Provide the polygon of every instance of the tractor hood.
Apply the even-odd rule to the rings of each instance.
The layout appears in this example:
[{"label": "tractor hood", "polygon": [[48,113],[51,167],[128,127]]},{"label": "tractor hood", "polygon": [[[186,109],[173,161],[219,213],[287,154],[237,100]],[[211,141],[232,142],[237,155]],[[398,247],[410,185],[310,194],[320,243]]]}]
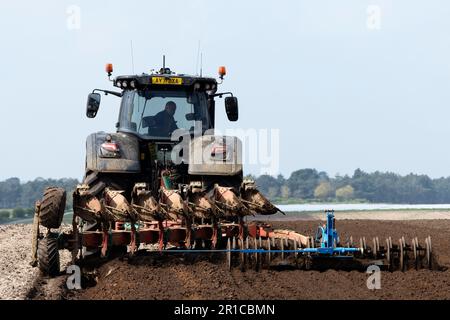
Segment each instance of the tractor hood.
[{"label": "tractor hood", "polygon": [[237,137],[206,135],[205,136],[197,137],[190,142],[189,153],[189,174],[196,175],[214,175],[233,176],[242,172],[242,143]]}]

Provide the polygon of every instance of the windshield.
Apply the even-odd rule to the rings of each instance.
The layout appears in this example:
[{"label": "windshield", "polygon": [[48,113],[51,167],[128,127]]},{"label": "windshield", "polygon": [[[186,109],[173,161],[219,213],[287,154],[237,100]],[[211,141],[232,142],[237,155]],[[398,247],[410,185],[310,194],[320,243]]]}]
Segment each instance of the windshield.
[{"label": "windshield", "polygon": [[207,101],[205,93],[191,93],[183,91],[174,92],[166,91],[127,91],[123,96],[120,116],[119,121],[119,131],[134,132],[145,138],[160,139],[167,139],[171,137],[172,132],[178,129],[183,129],[188,130],[193,134],[196,121],[201,121],[202,125],[202,131],[209,129],[209,118],[207,110]]}]

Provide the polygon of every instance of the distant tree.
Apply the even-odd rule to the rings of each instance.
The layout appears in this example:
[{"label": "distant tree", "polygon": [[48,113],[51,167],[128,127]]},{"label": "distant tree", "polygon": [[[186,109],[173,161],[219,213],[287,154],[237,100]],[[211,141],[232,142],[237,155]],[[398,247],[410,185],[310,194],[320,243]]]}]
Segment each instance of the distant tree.
[{"label": "distant tree", "polygon": [[272,199],[276,197],[280,194],[280,189],[277,187],[269,187],[267,194],[266,194],[269,199]]},{"label": "distant tree", "polygon": [[333,197],[333,188],[330,182],[326,181],[323,181],[315,188],[314,193],[314,197],[318,199],[322,199],[323,200],[328,198]]},{"label": "distant tree", "polygon": [[19,201],[21,196],[21,189],[20,180],[17,178],[10,178],[6,180],[1,182],[0,183],[0,208],[14,208]]},{"label": "distant tree", "polygon": [[10,218],[10,212],[6,210],[1,210],[0,213],[0,221],[4,222],[5,221],[9,220]]},{"label": "distant tree", "polygon": [[35,208],[27,208],[26,210],[25,208],[26,214],[26,216],[34,216],[35,210]]},{"label": "distant tree", "polygon": [[283,175],[279,174],[276,179],[277,179],[278,185],[281,186],[285,184],[286,182],[286,180]]},{"label": "distant tree", "polygon": [[319,181],[324,182],[326,182],[330,180],[328,174],[326,172],[322,171],[318,173],[318,175]]},{"label": "distant tree", "polygon": [[352,181],[352,178],[347,175],[342,176],[338,174],[331,180],[331,182],[336,190],[337,189],[343,187],[347,185],[351,185]]},{"label": "distant tree", "polygon": [[443,178],[435,179],[433,182],[434,195],[434,199],[436,203],[450,203],[450,178],[445,178],[441,177]]},{"label": "distant tree", "polygon": [[283,185],[281,188],[281,197],[284,199],[288,199],[290,196],[290,190],[288,186],[287,185]]},{"label": "distant tree", "polygon": [[26,210],[22,208],[15,208],[12,213],[13,218],[24,218],[26,214]]},{"label": "distant tree", "polygon": [[349,200],[353,198],[354,194],[354,190],[352,186],[348,185],[347,186],[337,189],[335,193],[337,199],[342,200]]},{"label": "distant tree", "polygon": [[307,199],[312,199],[314,196],[314,191],[319,183],[320,176],[316,169],[301,169],[292,173],[287,182],[287,184],[291,192],[291,195],[296,198]]},{"label": "distant tree", "polygon": [[262,193],[270,198],[273,198],[278,196],[280,192],[280,186],[276,178],[273,177],[269,175],[261,175],[256,179],[256,183]]},{"label": "distant tree", "polygon": [[374,201],[375,197],[375,188],[373,184],[373,180],[369,174],[365,172],[358,168],[355,171],[351,180],[351,185],[354,189],[356,198],[369,200],[370,201]]}]

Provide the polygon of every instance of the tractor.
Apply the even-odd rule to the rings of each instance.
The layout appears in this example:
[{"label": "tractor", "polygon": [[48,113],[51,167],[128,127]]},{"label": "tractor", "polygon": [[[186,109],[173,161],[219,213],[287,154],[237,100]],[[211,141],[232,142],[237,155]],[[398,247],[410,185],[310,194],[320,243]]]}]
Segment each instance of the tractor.
[{"label": "tractor", "polygon": [[[257,189],[254,181],[243,179],[242,146],[237,137],[218,136],[214,135],[216,99],[224,98],[226,115],[230,121],[238,121],[238,99],[229,92],[218,92],[218,87],[223,81],[226,71],[225,67],[219,67],[219,78],[176,74],[164,65],[159,71],[147,74],[118,76],[111,80],[113,69],[112,63],[105,66],[108,77],[117,91],[95,89],[88,95],[86,113],[87,118],[95,118],[101,104],[101,94],[119,98],[120,107],[116,133],[97,132],[88,136],[86,142],[86,161],[84,178],[73,193],[73,213],[72,230],[68,233],[50,231],[61,226],[66,200],[66,192],[60,188],[47,188],[43,197],[36,205],[36,215],[33,240],[33,265],[38,265],[45,274],[54,275],[59,269],[58,248],[71,249],[74,262],[96,254],[106,258],[112,251],[126,251],[133,256],[141,244],[156,244],[160,251],[170,247],[193,249],[215,249],[225,247],[227,238],[236,237],[243,239],[249,234],[244,219],[248,215],[277,213],[279,209],[272,204]],[[39,232],[39,225],[49,230],[45,235]],[[265,224],[257,228],[268,228]]]},{"label": "tractor", "polygon": [[216,100],[223,98],[226,114],[230,121],[238,121],[238,99],[230,92],[218,92],[226,74],[225,67],[219,67],[219,78],[215,78],[174,73],[163,62],[163,67],[148,74],[118,76],[112,79],[113,64],[106,64],[106,72],[116,91],[95,89],[88,95],[86,113],[87,118],[95,118],[99,110],[102,94],[113,96],[121,101],[116,133],[96,132],[88,136],[86,142],[86,158],[84,179],[73,192],[73,215],[71,229],[62,231],[61,226],[66,205],[66,191],[56,187],[47,188],[42,199],[36,203],[33,227],[32,266],[38,266],[45,275],[56,276],[60,272],[59,249],[71,250],[73,263],[79,264],[92,258],[106,260],[121,254],[132,258],[137,252],[148,251],[159,254],[170,253],[219,252],[225,256],[229,268],[238,265],[245,269],[249,264],[256,268],[287,265],[308,269],[315,265],[324,266],[326,261],[339,262],[351,262],[365,260],[387,268],[404,270],[413,263],[417,268],[431,267],[431,238],[427,238],[424,246],[420,246],[416,237],[409,246],[402,237],[396,245],[389,237],[384,245],[375,237],[371,248],[363,237],[357,247],[351,239],[345,243],[341,242],[335,228],[334,212],[327,212],[327,223],[319,228],[315,237],[305,236],[294,231],[275,229],[265,222],[248,221],[247,216],[272,215],[281,211],[258,190],[255,181],[243,178],[242,143],[237,137],[215,135]]}]

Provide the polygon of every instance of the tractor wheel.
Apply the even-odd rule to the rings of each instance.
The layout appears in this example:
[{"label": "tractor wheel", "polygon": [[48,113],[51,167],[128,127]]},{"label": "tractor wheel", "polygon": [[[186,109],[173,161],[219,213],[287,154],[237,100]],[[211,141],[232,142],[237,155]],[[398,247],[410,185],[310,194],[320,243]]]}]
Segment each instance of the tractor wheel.
[{"label": "tractor wheel", "polygon": [[47,228],[59,228],[61,224],[63,217],[66,204],[66,192],[63,188],[50,187],[45,190],[43,198],[41,203],[39,216],[41,225]]},{"label": "tractor wheel", "polygon": [[134,184],[134,180],[127,177],[123,175],[117,174],[110,174],[93,171],[87,171],[83,180],[83,184],[89,186],[89,193],[93,196],[97,196],[103,192],[106,187],[108,187],[114,190],[124,190],[127,194],[130,193]]},{"label": "tractor wheel", "polygon": [[38,262],[39,268],[43,274],[52,277],[59,275],[60,271],[60,262],[58,244],[58,235],[54,233],[49,233],[46,237],[40,240],[38,244]]}]

